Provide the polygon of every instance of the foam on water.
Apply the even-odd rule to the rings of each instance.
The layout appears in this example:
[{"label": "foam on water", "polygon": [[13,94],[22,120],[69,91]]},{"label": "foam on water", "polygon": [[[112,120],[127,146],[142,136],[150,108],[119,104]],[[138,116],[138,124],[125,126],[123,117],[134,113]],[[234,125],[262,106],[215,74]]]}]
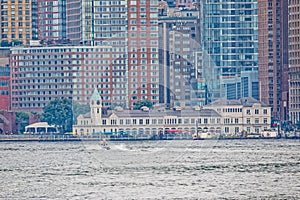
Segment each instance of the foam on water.
[{"label": "foam on water", "polygon": [[161,141],[135,142],[108,142],[109,150],[104,150],[98,142],[46,143],[22,143],[22,147],[17,143],[1,143],[0,161],[0,198],[7,199],[28,199],[32,198],[43,199],[178,199],[300,199],[300,140],[251,140],[245,141]]}]

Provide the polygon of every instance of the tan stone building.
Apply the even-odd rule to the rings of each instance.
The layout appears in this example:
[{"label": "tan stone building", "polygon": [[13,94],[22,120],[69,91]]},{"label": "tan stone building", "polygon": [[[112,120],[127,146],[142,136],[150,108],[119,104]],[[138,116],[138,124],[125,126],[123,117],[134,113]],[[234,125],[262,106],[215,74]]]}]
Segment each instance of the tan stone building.
[{"label": "tan stone building", "polygon": [[271,117],[271,107],[265,105],[252,98],[245,98],[240,100],[230,101],[220,101],[204,107],[205,108],[196,107],[189,109],[182,110],[178,107],[171,110],[150,110],[146,108],[139,110],[124,110],[120,108],[113,110],[107,110],[102,107],[102,100],[97,90],[95,90],[90,100],[91,112],[84,115],[80,115],[77,119],[77,124],[73,126],[73,132],[79,135],[98,133],[108,133],[112,134],[121,132],[135,134],[156,134],[170,130],[175,130],[180,132],[194,134],[197,126],[201,130],[207,130],[213,133],[230,135],[229,134],[241,133],[243,130],[249,132],[259,132],[270,127]]},{"label": "tan stone building", "polygon": [[14,42],[22,42],[23,45],[29,45],[31,39],[37,39],[37,25],[36,0],[2,0],[0,9],[1,13],[0,36],[1,41]]}]

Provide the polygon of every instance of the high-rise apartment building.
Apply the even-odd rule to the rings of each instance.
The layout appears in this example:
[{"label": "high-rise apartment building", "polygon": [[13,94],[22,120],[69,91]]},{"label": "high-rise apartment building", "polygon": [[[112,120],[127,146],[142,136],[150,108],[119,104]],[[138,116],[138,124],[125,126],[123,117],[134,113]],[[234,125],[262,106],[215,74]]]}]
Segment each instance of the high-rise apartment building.
[{"label": "high-rise apartment building", "polygon": [[115,98],[126,99],[127,104],[126,107],[133,107],[133,103],[140,100],[147,99],[155,103],[158,102],[159,89],[158,68],[158,0],[133,0],[129,1],[123,0],[117,0],[113,1],[107,0],[100,1],[88,0],[82,1],[72,0],[67,2],[67,38],[77,44],[96,45],[107,45],[111,46],[114,53],[113,67],[113,73],[118,74],[126,74],[114,81],[120,85],[119,89],[115,89]]},{"label": "high-rise apartment building", "polygon": [[289,13],[289,68],[289,112],[290,120],[294,123],[300,123],[300,0],[289,0],[289,7],[288,5]]},{"label": "high-rise apartment building", "polygon": [[11,43],[10,45],[14,46],[14,43],[20,43],[20,42],[24,45],[29,45],[31,39],[37,39],[37,25],[36,10],[37,12],[36,5],[36,0],[1,0],[1,5],[0,10],[1,14],[0,35],[0,39],[3,46],[7,46],[8,45],[3,43]]},{"label": "high-rise apartment building", "polygon": [[10,78],[9,57],[10,49],[8,48],[0,48],[0,110],[9,110],[10,108],[10,98],[9,94]]},{"label": "high-rise apartment building", "polygon": [[284,0],[258,0],[258,12],[259,54],[258,58],[260,90],[260,100],[269,105],[272,106],[272,116],[274,120],[288,120],[288,1]]},{"label": "high-rise apartment building", "polygon": [[[123,106],[127,103],[123,99],[119,99],[114,92],[123,86],[116,80],[125,76],[123,73],[116,73],[113,63],[114,59],[114,53],[111,46],[65,46],[63,47],[47,47],[13,48],[10,55],[11,77],[11,110],[16,111],[18,110],[40,112],[49,102],[57,97],[67,97],[79,103],[88,103],[93,90],[97,88],[103,99],[103,105],[107,107],[114,106]],[[125,91],[122,91],[119,96],[125,95]]]},{"label": "high-rise apartment building", "polygon": [[65,40],[66,38],[66,1],[64,0],[37,0],[38,26],[38,39],[41,40],[47,41],[56,40]]},{"label": "high-rise apartment building", "polygon": [[[258,99],[259,94],[258,89],[258,80],[251,80],[250,77],[258,77],[258,18],[257,13],[258,7],[257,0],[250,0],[246,1],[242,0],[217,0],[211,1],[205,0],[203,3],[203,55],[204,77],[206,80],[209,92],[212,100],[220,98],[221,96],[230,99],[236,99],[249,96]],[[241,73],[244,71],[253,74],[247,79],[242,79]]]},{"label": "high-rise apartment building", "polygon": [[160,102],[170,106],[193,106],[197,105],[202,106],[206,103],[206,92],[205,83],[203,77],[201,43],[199,10],[195,8],[193,9],[185,9],[169,8],[166,16],[162,14],[159,19],[160,43],[159,49],[160,55]]},{"label": "high-rise apartment building", "polygon": [[176,7],[194,7],[194,3],[198,2],[200,0],[176,0]]},{"label": "high-rise apartment building", "polygon": [[128,92],[130,97],[129,102],[129,106],[132,106],[134,102],[145,99],[147,99],[155,103],[159,103],[159,73],[158,50],[158,0],[131,0],[127,2],[128,15],[127,13],[128,21]]}]

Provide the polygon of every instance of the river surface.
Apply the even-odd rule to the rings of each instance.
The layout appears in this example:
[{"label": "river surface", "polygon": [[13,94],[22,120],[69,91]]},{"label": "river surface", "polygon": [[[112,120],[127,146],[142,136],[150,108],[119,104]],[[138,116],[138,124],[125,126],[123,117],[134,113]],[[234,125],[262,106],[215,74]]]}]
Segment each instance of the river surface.
[{"label": "river surface", "polygon": [[129,142],[107,142],[111,150],[106,150],[97,142],[32,142],[0,143],[0,199],[148,199],[300,199],[300,140],[212,140],[210,141],[161,141]]}]

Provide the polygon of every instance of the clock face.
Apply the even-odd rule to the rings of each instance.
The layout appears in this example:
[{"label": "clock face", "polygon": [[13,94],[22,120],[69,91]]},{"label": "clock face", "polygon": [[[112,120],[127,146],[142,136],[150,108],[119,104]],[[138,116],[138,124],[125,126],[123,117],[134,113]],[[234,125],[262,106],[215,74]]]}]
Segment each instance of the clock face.
[{"label": "clock face", "polygon": [[98,105],[100,105],[100,101],[98,99],[97,104]]}]

